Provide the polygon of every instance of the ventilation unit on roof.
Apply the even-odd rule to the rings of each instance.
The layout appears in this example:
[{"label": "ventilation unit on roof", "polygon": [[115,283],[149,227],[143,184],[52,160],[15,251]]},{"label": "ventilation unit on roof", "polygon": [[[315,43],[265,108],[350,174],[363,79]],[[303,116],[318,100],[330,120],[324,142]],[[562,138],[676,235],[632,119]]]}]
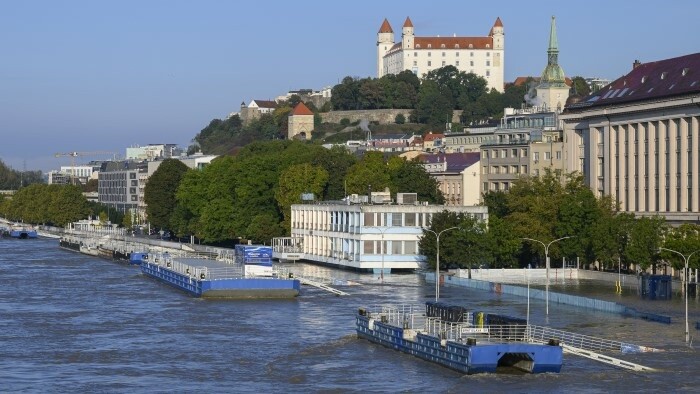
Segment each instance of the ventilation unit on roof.
[{"label": "ventilation unit on roof", "polygon": [[397,193],[397,204],[415,204],[417,200],[417,193]]}]

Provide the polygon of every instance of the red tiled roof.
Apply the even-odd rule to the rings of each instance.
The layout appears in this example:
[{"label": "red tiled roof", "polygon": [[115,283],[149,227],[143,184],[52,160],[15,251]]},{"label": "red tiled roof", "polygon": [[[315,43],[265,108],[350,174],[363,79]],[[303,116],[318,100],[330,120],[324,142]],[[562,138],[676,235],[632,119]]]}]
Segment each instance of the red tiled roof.
[{"label": "red tiled roof", "polygon": [[700,53],[687,55],[653,62],[644,63],[634,68],[631,72],[581,100],[581,101],[566,107],[567,110],[575,110],[581,108],[597,107],[616,104],[656,99],[700,93]]},{"label": "red tiled roof", "polygon": [[314,114],[303,102],[299,102],[290,113],[290,116],[303,115],[314,115]]},{"label": "red tiled roof", "polygon": [[503,27],[502,21],[501,21],[500,17],[497,17],[497,19],[494,24],[494,27]]},{"label": "red tiled roof", "polygon": [[389,25],[389,21],[385,18],[379,30],[379,33],[393,33],[393,31],[390,24]]},{"label": "red tiled roof", "polygon": [[433,141],[437,139],[440,139],[444,138],[444,134],[440,133],[427,133],[423,138],[424,141]]},{"label": "red tiled roof", "polygon": [[444,45],[444,49],[454,49],[458,46],[459,49],[467,49],[471,48],[476,49],[485,49],[493,47],[493,41],[492,37],[416,37],[414,41],[416,49],[443,49],[442,45]]},{"label": "red tiled roof", "polygon": [[407,17],[404,23],[403,27],[414,27],[411,20],[410,21],[410,17]]}]

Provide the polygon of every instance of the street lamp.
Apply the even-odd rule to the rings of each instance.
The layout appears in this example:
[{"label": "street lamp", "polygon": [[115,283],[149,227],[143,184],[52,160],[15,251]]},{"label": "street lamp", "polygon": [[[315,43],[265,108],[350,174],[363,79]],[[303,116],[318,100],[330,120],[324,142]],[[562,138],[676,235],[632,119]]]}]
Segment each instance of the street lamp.
[{"label": "street lamp", "polygon": [[549,305],[549,279],[550,261],[548,253],[549,247],[554,243],[566,239],[574,237],[575,236],[567,236],[565,237],[559,238],[552,241],[547,244],[541,241],[535,239],[529,238],[522,238],[523,240],[527,240],[535,242],[542,244],[545,250],[546,262],[546,315],[548,315]]},{"label": "street lamp", "polygon": [[385,244],[384,237],[385,231],[386,231],[391,227],[387,227],[382,230],[382,229],[377,228],[375,229],[381,233],[381,272],[380,276],[382,284],[383,284],[384,264],[385,252],[384,247],[385,249]]},{"label": "street lamp", "polygon": [[659,247],[659,249],[674,253],[679,255],[683,258],[685,267],[683,276],[685,299],[685,340],[686,344],[689,344],[689,333],[688,310],[688,283],[687,279],[688,271],[688,264],[690,259],[692,255],[700,251],[699,249],[691,253],[687,256],[675,250]]},{"label": "street lamp", "polygon": [[437,233],[435,231],[425,228],[423,230],[433,233],[436,237],[437,250],[436,259],[436,266],[435,283],[436,281],[435,288],[435,301],[437,302],[439,298],[439,274],[440,252],[440,235],[446,231],[456,229],[460,227],[451,227],[443,230]]}]

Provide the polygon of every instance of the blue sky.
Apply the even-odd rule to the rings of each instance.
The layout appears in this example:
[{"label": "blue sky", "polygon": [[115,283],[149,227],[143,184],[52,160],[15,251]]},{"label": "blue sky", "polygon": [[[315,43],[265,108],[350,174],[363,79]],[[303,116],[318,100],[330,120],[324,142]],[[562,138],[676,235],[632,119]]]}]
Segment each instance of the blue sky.
[{"label": "blue sky", "polygon": [[154,143],[175,143],[187,147],[194,136],[214,118],[222,118],[252,99],[271,99],[292,89],[331,87],[345,76],[376,77],[376,34],[385,16],[399,35],[405,16],[411,16],[417,36],[446,35],[485,36],[498,16],[504,21],[506,82],[518,76],[539,75],[545,65],[550,16],[557,16],[560,62],[567,76],[616,78],[627,73],[635,59],[646,62],[698,52],[700,2],[693,0],[654,2],[609,1],[503,1],[493,2],[441,1],[287,1],[241,2],[230,0],[122,0],[104,1],[72,0],[0,0],[0,159],[14,168],[51,170],[71,163],[67,158],[54,159],[54,153],[76,151],[114,151],[123,155],[127,146]]}]

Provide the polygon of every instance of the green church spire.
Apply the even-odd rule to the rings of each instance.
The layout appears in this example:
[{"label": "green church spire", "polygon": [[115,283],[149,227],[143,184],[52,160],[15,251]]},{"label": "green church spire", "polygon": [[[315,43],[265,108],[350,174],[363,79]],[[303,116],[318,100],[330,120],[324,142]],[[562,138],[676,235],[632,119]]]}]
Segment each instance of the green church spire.
[{"label": "green church spire", "polygon": [[565,82],[565,75],[563,70],[558,63],[558,56],[559,52],[558,47],[558,42],[556,32],[556,24],[555,17],[552,15],[551,23],[551,27],[549,39],[549,44],[547,52],[548,56],[548,62],[546,67],[542,74],[540,84],[543,87],[548,86],[557,87],[564,86]]}]

